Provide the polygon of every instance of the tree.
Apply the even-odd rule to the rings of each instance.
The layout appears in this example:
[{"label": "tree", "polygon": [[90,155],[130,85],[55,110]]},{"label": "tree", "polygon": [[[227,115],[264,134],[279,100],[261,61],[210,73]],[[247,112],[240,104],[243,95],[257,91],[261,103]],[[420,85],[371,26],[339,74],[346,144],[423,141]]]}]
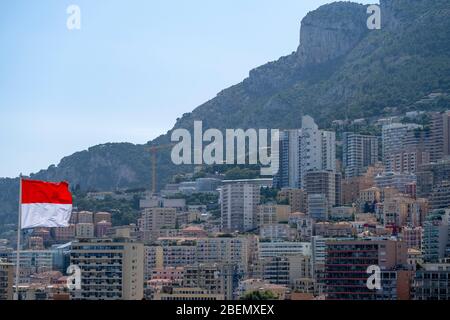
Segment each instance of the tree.
[{"label": "tree", "polygon": [[278,298],[273,292],[269,291],[252,291],[254,292],[250,292],[243,296],[241,300],[251,300],[249,301],[256,300],[277,300]]}]

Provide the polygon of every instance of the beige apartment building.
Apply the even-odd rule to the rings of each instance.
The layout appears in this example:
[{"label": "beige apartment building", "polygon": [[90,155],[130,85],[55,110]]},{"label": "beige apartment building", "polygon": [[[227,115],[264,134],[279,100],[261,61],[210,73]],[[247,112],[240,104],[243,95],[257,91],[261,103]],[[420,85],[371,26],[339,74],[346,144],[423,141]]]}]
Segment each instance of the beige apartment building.
[{"label": "beige apartment building", "polygon": [[79,266],[81,270],[81,290],[75,290],[71,293],[72,299],[79,300],[139,300],[143,299],[143,291],[144,287],[143,283],[144,247],[142,243],[132,242],[130,240],[122,238],[118,239],[93,239],[81,242],[72,243],[71,264]]},{"label": "beige apartment building", "polygon": [[281,223],[282,222],[289,222],[289,217],[291,213],[291,207],[288,205],[261,205],[257,207],[257,225],[260,227],[265,225]]},{"label": "beige apartment building", "polygon": [[157,240],[160,230],[165,229],[176,229],[176,208],[151,207],[143,209],[142,215],[140,221],[140,230],[142,234],[142,239],[145,241],[153,241]]},{"label": "beige apartment building", "polygon": [[12,300],[13,298],[13,282],[14,278],[13,273],[13,264],[0,260],[0,301],[3,300]]},{"label": "beige apartment building", "polygon": [[278,200],[281,201],[287,201],[287,202],[291,207],[291,211],[293,212],[297,212],[306,213],[307,209],[307,196],[306,192],[302,189],[282,189],[278,194]]}]

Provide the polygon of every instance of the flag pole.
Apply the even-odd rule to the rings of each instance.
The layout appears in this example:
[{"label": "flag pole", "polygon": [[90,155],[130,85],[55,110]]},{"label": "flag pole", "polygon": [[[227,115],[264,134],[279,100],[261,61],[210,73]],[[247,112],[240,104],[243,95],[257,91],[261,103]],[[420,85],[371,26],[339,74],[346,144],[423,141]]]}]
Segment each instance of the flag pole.
[{"label": "flag pole", "polygon": [[19,205],[18,214],[18,223],[17,240],[16,261],[16,268],[15,289],[15,293],[14,300],[19,300],[19,294],[20,272],[20,246],[22,229],[21,228],[22,206],[22,175],[20,175]]}]

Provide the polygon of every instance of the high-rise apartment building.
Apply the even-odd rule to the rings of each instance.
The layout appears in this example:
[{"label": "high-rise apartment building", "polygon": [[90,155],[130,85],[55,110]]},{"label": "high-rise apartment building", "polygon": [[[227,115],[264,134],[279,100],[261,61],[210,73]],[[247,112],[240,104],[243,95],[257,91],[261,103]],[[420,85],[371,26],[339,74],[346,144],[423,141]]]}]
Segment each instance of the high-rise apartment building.
[{"label": "high-rise apartment building", "polygon": [[400,124],[396,123],[383,127],[383,137],[386,136],[386,147],[388,151],[383,154],[385,161],[389,159],[388,155],[390,150],[401,152],[405,149],[426,152],[429,156],[429,162],[436,162],[442,160],[450,155],[450,111],[441,113],[437,112],[429,113],[430,120],[428,125],[424,127],[412,124]]},{"label": "high-rise apartment building", "polygon": [[142,300],[144,288],[143,282],[144,272],[144,248],[143,244],[124,239],[116,238],[118,239],[93,239],[81,242],[73,242],[70,258],[73,265],[77,265],[81,270],[81,290],[75,290],[71,292],[72,299],[79,300]]},{"label": "high-rise apartment building", "polygon": [[448,111],[444,113],[432,112],[430,118],[430,131],[428,144],[428,148],[430,155],[430,161],[435,162],[440,160],[444,158],[444,155],[449,156],[448,152],[450,143],[449,138],[449,130],[450,112]]},{"label": "high-rise apartment building", "polygon": [[305,176],[305,190],[308,195],[319,194],[323,194],[325,195],[330,206],[330,208],[334,206],[340,205],[340,185],[341,181],[340,179],[340,175],[332,171],[308,171]]},{"label": "high-rise apartment building", "polygon": [[343,164],[345,171],[345,178],[350,178],[360,176],[366,173],[368,167],[375,164],[378,160],[378,137],[358,134],[354,133],[344,133],[343,138]]},{"label": "high-rise apartment building", "polygon": [[307,116],[302,117],[302,131],[300,148],[300,154],[301,180],[300,187],[303,187],[305,183],[305,176],[308,171],[318,171],[322,170],[329,171],[336,171],[336,138],[334,132],[324,131],[319,129],[313,118]]},{"label": "high-rise apartment building", "polygon": [[386,240],[377,240],[361,240],[327,241],[327,248],[324,280],[326,295],[328,300],[380,300],[388,298],[397,298],[400,288],[397,288],[397,281],[393,283],[389,281],[393,277],[383,277],[381,290],[372,290],[368,288],[367,283],[368,275],[367,271],[369,267],[374,265],[380,267],[382,272],[394,273],[407,264],[407,248],[405,243],[400,241]]},{"label": "high-rise apartment building", "polygon": [[250,251],[251,239],[250,237],[238,236],[240,237],[225,237],[203,238],[196,240],[196,254],[198,263],[227,263],[236,265],[239,273],[248,271],[250,256],[253,253]]},{"label": "high-rise apartment building", "polygon": [[395,123],[383,126],[382,131],[382,139],[383,161],[386,165],[386,161],[390,155],[399,151],[403,149],[404,145],[404,138],[407,134],[410,131],[421,128],[421,126],[414,124],[408,124]]},{"label": "high-rise apartment building", "polygon": [[260,259],[261,271],[261,278],[269,283],[274,284],[280,285],[289,286],[290,282],[290,264],[288,256],[276,256],[272,257],[268,257]]},{"label": "high-rise apartment building", "polygon": [[436,263],[448,255],[449,241],[449,225],[450,209],[443,210],[442,208],[431,212],[427,216],[423,226],[422,243],[422,257],[424,262]]},{"label": "high-rise apartment building", "polygon": [[430,159],[430,154],[427,152],[420,149],[402,149],[389,154],[385,157],[386,169],[387,172],[410,173],[415,173],[418,169],[420,165],[424,164],[429,163]]},{"label": "high-rise apartment building", "polygon": [[431,210],[449,208],[450,206],[450,181],[443,181],[443,182],[434,186],[431,193],[429,197],[429,205]]},{"label": "high-rise apartment building", "polygon": [[254,229],[257,225],[257,207],[260,201],[260,186],[256,184],[245,181],[240,181],[225,183],[221,188],[220,196],[221,208],[221,229],[228,232],[233,232],[238,231],[242,232]]},{"label": "high-rise apartment building", "polygon": [[402,195],[398,195],[396,196],[391,196],[384,199],[383,206],[381,207],[382,213],[382,220],[385,226],[394,226],[398,227],[409,226],[421,226],[424,218],[428,212],[428,202],[424,199],[415,199]]},{"label": "high-rise apartment building", "polygon": [[334,132],[319,130],[318,126],[310,116],[304,116],[302,119],[302,129],[283,131],[280,136],[279,168],[279,172],[274,178],[274,184],[280,188],[303,188],[305,176],[308,171],[314,171],[325,170],[336,171],[336,138]]},{"label": "high-rise apartment building", "polygon": [[197,250],[196,243],[193,241],[181,239],[177,240],[175,239],[171,241],[167,240],[153,245],[145,246],[144,251],[144,273],[146,281],[150,276],[155,268],[160,268],[181,267],[197,263]]},{"label": "high-rise apartment building", "polygon": [[274,179],[274,184],[280,188],[299,188],[300,182],[300,146],[301,132],[300,128],[295,130],[289,130],[280,132],[279,153],[279,170]]},{"label": "high-rise apartment building", "polygon": [[323,237],[319,236],[313,236],[311,240],[311,269],[312,275],[314,282],[314,291],[317,295],[321,295],[324,291],[324,281],[323,281],[325,269],[327,248],[326,243],[327,239]]},{"label": "high-rise apartment building", "polygon": [[142,239],[145,241],[154,241],[158,238],[160,229],[176,229],[176,208],[152,207],[150,208],[146,208],[142,210],[142,215],[139,221],[140,225],[140,231],[142,235]]},{"label": "high-rise apartment building", "polygon": [[243,273],[248,271],[248,266],[250,259],[249,239],[246,237],[240,237],[223,236],[219,237],[189,239],[183,238],[174,238],[160,239],[156,244],[145,247],[145,273],[147,279],[155,268],[180,267],[198,264],[234,264],[237,268],[236,273]]},{"label": "high-rise apartment building", "polygon": [[417,196],[422,197],[429,197],[434,187],[446,181],[450,181],[450,159],[446,159],[433,163],[424,164],[420,166],[416,174],[417,178]]}]

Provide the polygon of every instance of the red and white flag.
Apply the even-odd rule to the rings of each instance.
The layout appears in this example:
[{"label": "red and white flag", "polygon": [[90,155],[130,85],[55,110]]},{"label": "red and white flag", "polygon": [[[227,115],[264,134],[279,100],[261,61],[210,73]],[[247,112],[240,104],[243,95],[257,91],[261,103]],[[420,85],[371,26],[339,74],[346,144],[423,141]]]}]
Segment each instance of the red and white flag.
[{"label": "red and white flag", "polygon": [[54,183],[32,180],[22,180],[21,216],[21,228],[24,229],[42,227],[65,227],[69,226],[69,222],[72,211],[72,196],[69,190],[69,186],[67,182]]}]

